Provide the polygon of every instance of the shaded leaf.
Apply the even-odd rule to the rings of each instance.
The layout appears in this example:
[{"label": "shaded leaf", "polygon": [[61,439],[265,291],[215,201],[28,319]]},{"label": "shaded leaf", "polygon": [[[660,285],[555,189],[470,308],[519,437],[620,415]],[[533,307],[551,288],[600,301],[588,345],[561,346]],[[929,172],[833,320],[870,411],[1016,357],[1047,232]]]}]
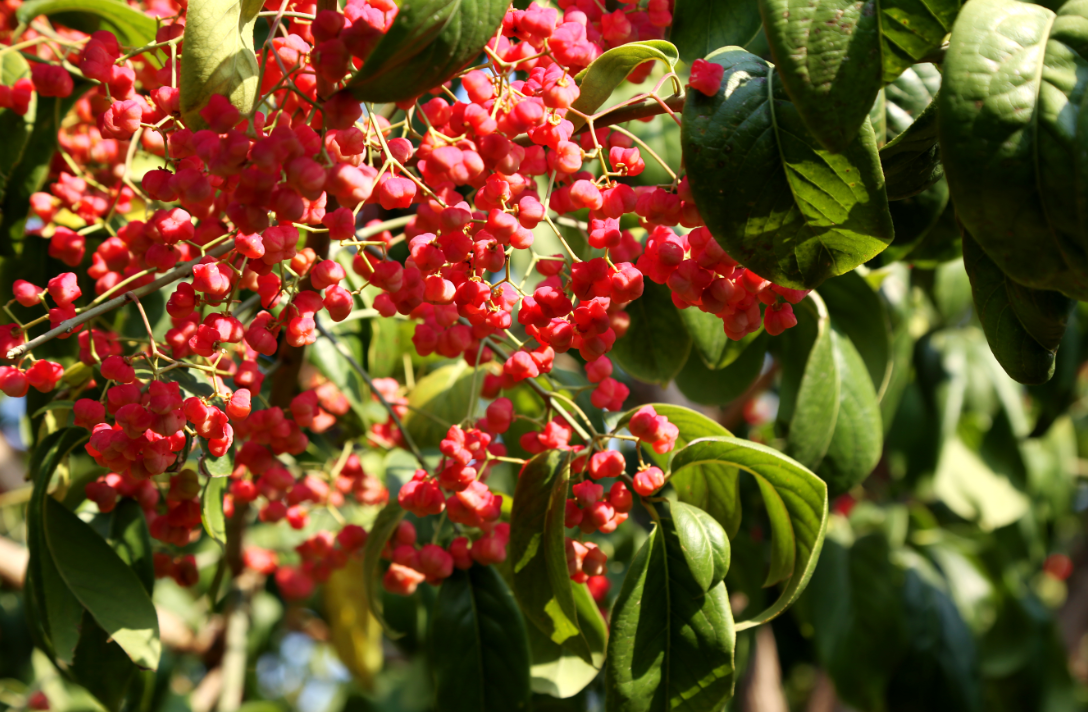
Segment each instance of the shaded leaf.
[{"label": "shaded leaf", "polygon": [[702,360],[693,353],[675,380],[677,387],[689,400],[702,405],[724,405],[741,396],[759,376],[762,370],[770,337],[762,333],[739,354],[737,359],[727,366],[718,370],[711,370],[706,367]]},{"label": "shaded leaf", "polygon": [[[772,282],[798,289],[812,289],[826,279],[849,271],[880,253],[893,237],[874,133],[866,122],[856,138],[839,153],[824,151],[804,126],[796,107],[789,101],[776,70],[764,60],[736,48],[725,48],[707,58],[726,69],[719,93],[712,97],[691,91],[685,104],[681,136],[690,187],[708,228],[729,255]],[[868,112],[871,99],[863,107]]]},{"label": "shaded leaf", "polygon": [[443,84],[478,56],[500,25],[509,4],[506,0],[417,0],[402,3],[392,25],[378,43],[361,68],[348,82],[347,87],[360,100],[370,102],[397,102],[415,98],[431,88]]},{"label": "shaded leaf", "polygon": [[[575,80],[579,85],[580,93],[572,108],[587,115],[595,114],[608,99],[613,92],[636,67],[644,62],[657,60],[665,63],[670,70],[674,69],[678,58],[677,48],[669,42],[662,40],[645,40],[628,43],[611,49],[598,56],[586,69],[576,75]],[[582,118],[572,114],[569,118],[577,131],[585,122]]]},{"label": "shaded leaf", "polygon": [[125,652],[97,623],[89,612],[84,612],[79,641],[69,673],[73,679],[85,688],[108,710],[115,712],[120,710],[139,669],[129,658]]},{"label": "shaded leaf", "polygon": [[911,125],[882,148],[879,154],[886,183],[887,196],[890,201],[897,201],[917,194],[932,186],[944,177],[944,169],[941,160],[937,134],[937,104],[935,100]]},{"label": "shaded leaf", "polygon": [[777,424],[787,439],[786,452],[807,467],[816,468],[826,453],[831,443],[838,415],[841,393],[841,375],[832,340],[830,318],[825,304],[819,295],[814,293],[794,309],[798,319],[797,326],[785,332],[776,342],[782,373]]},{"label": "shaded leaf", "polygon": [[739,341],[732,340],[725,334],[722,319],[715,315],[704,312],[695,307],[678,310],[680,317],[692,341],[694,351],[709,369],[718,369],[726,367],[732,363],[743,353],[746,348],[762,334],[762,330],[749,334]]},{"label": "shaded leaf", "polygon": [[566,559],[564,518],[568,489],[570,458],[562,451],[550,450],[531,459],[524,467],[517,481],[510,521],[509,559],[512,567],[512,586],[524,616],[556,645],[565,644],[587,662],[592,662],[591,652],[586,639],[579,630],[576,606]]},{"label": "shaded leaf", "polygon": [[679,709],[710,712],[721,709],[733,693],[735,630],[724,582],[719,582],[708,591],[703,591],[697,580],[707,578],[706,573],[713,563],[702,559],[693,570],[683,551],[668,501],[657,504],[658,523],[631,563],[613,611],[606,667],[606,709],[610,712],[635,712]]},{"label": "shaded leaf", "polygon": [[530,663],[526,629],[515,599],[495,567],[475,565],[467,571],[456,570],[439,588],[431,619],[430,639],[435,679],[437,712],[505,712],[528,709],[530,694]]},{"label": "shaded leaf", "polygon": [[[8,178],[22,157],[34,124],[36,112],[37,94],[32,93],[28,109],[24,115],[20,115],[10,108],[0,110],[0,130],[6,138],[0,149],[0,198],[2,198]],[[0,58],[0,84],[9,87],[13,86],[18,79],[30,77],[30,67],[20,52],[9,51]]]},{"label": "shaded leaf", "polygon": [[824,283],[819,290],[835,328],[841,331],[853,344],[862,358],[878,396],[882,393],[890,377],[892,365],[890,357],[891,341],[891,323],[882,301],[876,292],[860,274],[853,272]]},{"label": "shaded leaf", "polygon": [[204,529],[210,537],[222,546],[226,546],[226,519],[223,507],[223,497],[229,485],[229,479],[225,477],[213,477],[208,479],[202,494],[202,513],[201,518]]},{"label": "shaded leaf", "polygon": [[609,356],[629,374],[641,381],[666,384],[679,373],[688,357],[692,342],[678,314],[667,287],[653,283],[647,280],[641,297],[630,304],[625,309],[631,318],[630,325],[624,337],[617,339]]},{"label": "shaded leaf", "polygon": [[828,484],[829,492],[832,497],[847,491],[868,476],[879,462],[883,449],[883,430],[879,401],[872,382],[867,376],[866,364],[850,339],[836,325],[831,334],[833,351],[841,381],[839,409],[830,444],[816,471]]},{"label": "shaded leaf", "polygon": [[689,64],[702,58],[721,47],[747,45],[757,34],[761,26],[758,2],[754,0],[677,0],[673,10],[673,19],[669,37],[676,46],[681,60]]},{"label": "shaded leaf", "polygon": [[799,463],[767,446],[732,437],[713,437],[696,441],[676,453],[671,464],[674,477],[689,467],[714,465],[734,471],[743,470],[755,477],[763,492],[771,527],[772,549],[771,575],[766,585],[778,580],[785,581],[782,592],[774,604],[754,617],[737,624],[737,629],[742,630],[770,620],[786,609],[803,590],[814,570],[827,526],[828,506],[827,484]]},{"label": "shaded leaf", "polygon": [[[157,615],[150,598],[136,573],[85,523],[55,500],[46,498],[43,509],[45,538],[60,575],[78,600],[137,666],[148,669],[157,668],[161,652]],[[109,581],[109,587],[103,587],[102,581]]]},{"label": "shaded leaf", "polygon": [[227,98],[242,114],[247,115],[253,110],[259,91],[259,68],[254,49],[254,26],[263,4],[260,0],[190,0],[187,11],[184,39],[184,60],[180,64],[181,70],[179,79],[180,107],[184,124],[192,130],[206,128],[207,124],[199,114],[213,95],[219,94]]},{"label": "shaded leaf", "polygon": [[376,673],[381,669],[383,659],[381,626],[371,614],[367,606],[366,582],[362,561],[357,557],[350,557],[344,567],[333,571],[324,587],[324,614],[329,623],[330,639],[339,659],[351,672],[355,679],[365,686],[372,684]]},{"label": "shaded leaf", "polygon": [[888,203],[895,228],[895,237],[892,244],[880,257],[884,264],[908,258],[938,224],[947,210],[954,217],[954,210],[949,201],[949,193],[947,182],[943,179],[918,194]]},{"label": "shaded leaf", "polygon": [[978,316],[991,349],[1004,370],[1014,379],[1022,383],[1038,384],[1049,380],[1055,369],[1055,357],[1073,302],[1057,292],[1030,289],[1015,283],[986,255],[971,236],[963,236],[964,264],[971,281],[971,289]]},{"label": "shaded leaf", "polygon": [[109,543],[122,561],[130,567],[136,574],[147,593],[151,595],[154,586],[155,576],[152,547],[146,518],[141,507],[135,499],[123,498],[116,505],[111,518]]},{"label": "shaded leaf", "polygon": [[[1088,119],[1080,109],[1088,81],[1079,58],[1088,39],[1088,9],[1078,3],[1065,3],[1058,15],[1043,6],[1011,0],[984,0],[965,4],[944,62],[944,78],[939,100],[938,127],[949,187],[961,222],[996,266],[1015,281],[1033,289],[1055,290],[1077,299],[1088,299],[1088,245],[1085,241],[1086,174],[1081,163]],[[1029,368],[1036,379],[1047,372],[1036,365]]]},{"label": "shaded leaf", "polygon": [[331,341],[325,338],[319,338],[311,347],[309,355],[311,362],[343,393],[358,416],[363,420],[366,406],[370,401],[371,395],[367,384],[348,362]]}]

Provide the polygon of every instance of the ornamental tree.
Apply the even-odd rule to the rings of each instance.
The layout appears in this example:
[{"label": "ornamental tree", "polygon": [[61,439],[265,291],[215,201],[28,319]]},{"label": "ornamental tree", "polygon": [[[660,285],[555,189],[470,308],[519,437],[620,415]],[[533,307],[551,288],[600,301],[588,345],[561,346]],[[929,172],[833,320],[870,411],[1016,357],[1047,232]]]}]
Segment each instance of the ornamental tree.
[{"label": "ornamental tree", "polygon": [[[106,710],[157,708],[184,695],[178,656],[199,655],[207,668],[185,705],[228,712],[269,693],[252,653],[269,648],[267,616],[329,642],[362,691],[381,690],[382,637],[426,665],[425,696],[436,710],[521,710],[566,698],[575,710],[724,710],[747,666],[754,630],[766,623],[831,678],[841,699],[860,709],[1000,709],[999,691],[1020,684],[1037,701],[1072,690],[1045,604],[1058,605],[1074,547],[1071,408],[1083,347],[1076,301],[1088,297],[1080,198],[1082,78],[1075,68],[1084,9],[995,0],[898,7],[771,0],[349,1],[102,0],[5,3],[0,94],[4,323],[0,328],[0,391],[26,403],[29,461],[24,604],[33,644],[61,677],[36,676],[17,704],[42,709],[81,688]],[[1043,680],[1028,664],[989,665],[985,645],[1034,606],[1032,630],[1019,635],[1062,671]],[[197,612],[210,641],[180,643],[163,610],[170,595]]]}]

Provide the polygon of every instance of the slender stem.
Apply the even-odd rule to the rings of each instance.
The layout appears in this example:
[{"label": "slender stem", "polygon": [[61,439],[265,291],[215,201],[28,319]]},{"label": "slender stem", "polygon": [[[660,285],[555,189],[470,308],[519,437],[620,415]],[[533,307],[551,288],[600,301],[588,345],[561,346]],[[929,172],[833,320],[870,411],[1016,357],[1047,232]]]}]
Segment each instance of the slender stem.
[{"label": "slender stem", "polygon": [[372,392],[389,414],[394,423],[401,432],[410,451],[417,460],[423,469],[429,469],[424,457],[392,406],[375,386],[370,376],[367,372],[355,359],[351,353],[320,321],[316,321],[316,326],[321,335],[329,340],[352,367],[364,380]]},{"label": "slender stem", "polygon": [[[16,359],[36,347],[64,333],[70,333],[79,326],[97,317],[120,307],[129,300],[128,293],[87,310],[73,318],[63,322],[55,328],[8,352],[5,357],[10,360]],[[157,291],[170,284],[191,274],[193,268],[203,258],[198,258],[177,267],[151,283],[131,291],[138,298]],[[233,242],[228,242],[213,249],[208,254],[215,257],[219,257],[233,249]]]}]

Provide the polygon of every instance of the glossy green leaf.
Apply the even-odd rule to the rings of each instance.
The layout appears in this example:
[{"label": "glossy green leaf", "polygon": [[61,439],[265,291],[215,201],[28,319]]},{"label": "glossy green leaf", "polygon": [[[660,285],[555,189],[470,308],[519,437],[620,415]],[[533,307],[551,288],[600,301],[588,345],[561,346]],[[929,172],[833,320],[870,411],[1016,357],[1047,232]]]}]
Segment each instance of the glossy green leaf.
[{"label": "glossy green leaf", "polygon": [[920,63],[906,70],[896,79],[884,88],[885,98],[885,116],[889,141],[902,133],[933,103],[940,89],[942,74],[935,65],[928,63]]},{"label": "glossy green leaf", "polygon": [[[575,77],[580,89],[579,97],[571,107],[586,115],[593,115],[607,101],[614,91],[637,66],[647,61],[660,61],[665,63],[670,70],[674,69],[678,58],[677,48],[669,42],[662,40],[646,40],[628,43],[611,49],[603,53]],[[582,118],[572,114],[569,118],[577,131],[585,122]]]},{"label": "glossy green leaf", "polygon": [[905,130],[880,149],[879,155],[886,183],[887,196],[890,201],[896,201],[918,194],[937,183],[944,176],[944,168],[941,160],[937,134],[937,103],[934,102]]},{"label": "glossy green leaf", "polygon": [[[1080,109],[1088,82],[1081,57],[1088,39],[1088,8],[1077,2],[1066,2],[1057,14],[1042,6],[1010,0],[985,0],[967,3],[956,24],[944,65],[944,81],[939,98],[938,126],[948,182],[960,221],[998,268],[1018,283],[1035,289],[1056,290],[1074,298],[1088,299],[1088,242],[1083,207],[1088,192],[1080,147],[1088,138],[1088,117]],[[1043,371],[1035,364],[1028,369],[1037,379]]]},{"label": "glossy green leaf", "polygon": [[578,584],[573,586],[578,625],[583,632],[592,654],[592,662],[587,662],[571,650],[568,645],[558,645],[534,625],[527,625],[531,662],[530,674],[532,691],[562,699],[577,695],[595,679],[604,661],[608,633],[607,626],[595,602],[584,584]]},{"label": "glossy green leaf", "polygon": [[575,601],[566,561],[565,537],[566,533],[564,522],[570,464],[568,455],[560,451],[550,450],[535,457],[526,464],[517,481],[510,520],[509,558],[512,568],[512,587],[525,617],[555,644],[566,644],[584,660],[591,662],[591,653],[586,640],[579,629]]},{"label": "glossy green leaf", "polygon": [[254,27],[258,13],[263,7],[261,0],[190,0],[187,11],[184,39],[184,53],[179,80],[181,113],[184,124],[194,130],[208,126],[199,113],[215,93],[224,96],[243,114],[247,115],[252,111],[259,92],[259,68],[254,49]]},{"label": "glossy green leaf", "polygon": [[682,60],[688,64],[702,58],[721,47],[747,45],[757,34],[761,26],[758,1],[754,0],[677,0],[673,10],[673,20],[669,37],[676,47]]},{"label": "glossy green leaf", "polygon": [[708,592],[724,579],[730,565],[730,543],[722,526],[711,516],[701,509],[681,501],[669,505],[673,526],[681,552],[695,582],[703,592]]},{"label": "glossy green leaf", "polygon": [[391,27],[378,43],[362,67],[350,80],[347,87],[360,100],[370,102],[397,102],[412,99],[450,79],[478,56],[500,25],[509,4],[506,0],[414,0],[402,3]]},{"label": "glossy green leaf", "polygon": [[678,314],[667,287],[653,283],[647,279],[643,295],[625,308],[631,319],[630,326],[622,338],[617,339],[609,356],[632,376],[640,380],[664,385],[671,381],[681,370],[688,357],[692,342]]},{"label": "glossy green leaf", "polygon": [[951,208],[947,183],[944,179],[915,195],[891,202],[889,208],[895,228],[895,237],[892,244],[880,257],[885,264],[908,258],[938,224],[947,208]]},{"label": "glossy green leaf", "polygon": [[364,583],[367,607],[382,626],[387,636],[393,639],[400,638],[404,634],[392,629],[383,614],[381,579],[381,553],[386,543],[393,534],[406,513],[395,501],[389,503],[380,511],[369,532],[363,553]]},{"label": "glossy green leaf", "polygon": [[873,129],[878,148],[883,148],[888,139],[887,134],[886,96],[882,88],[878,93],[873,105],[870,109],[869,116],[870,123]]},{"label": "glossy green leaf", "polygon": [[815,469],[829,449],[837,420],[841,395],[841,376],[832,341],[830,318],[825,304],[818,294],[813,294],[794,308],[799,325],[783,333],[776,345],[782,373],[779,395],[778,425],[787,439],[786,452],[807,467]]},{"label": "glossy green leaf", "polygon": [[450,425],[458,423],[467,416],[469,405],[477,397],[472,391],[472,369],[463,360],[454,364],[440,367],[419,380],[414,388],[408,395],[408,402],[412,408],[402,419],[407,430],[419,447],[437,447],[445,437]]},{"label": "glossy green leaf", "polygon": [[222,546],[226,546],[226,519],[223,507],[223,497],[229,485],[229,478],[208,478],[202,494],[202,513],[201,518],[203,526],[208,535]]},{"label": "glossy green leaf", "polygon": [[695,307],[679,310],[680,317],[692,341],[694,354],[698,356],[708,368],[715,369],[725,368],[739,358],[746,348],[762,334],[762,330],[749,334],[739,341],[732,340],[725,333],[722,320],[715,315],[704,312]]},{"label": "glossy green leaf", "polygon": [[669,503],[663,501],[657,508],[659,522],[632,561],[612,613],[611,630],[605,669],[606,709],[610,712],[656,712],[662,710],[689,710],[693,712],[715,712],[722,709],[733,693],[735,630],[724,581],[704,592],[699,583],[714,566],[709,558],[700,559],[694,569],[684,553]]},{"label": "glossy green leaf", "polygon": [[806,125],[824,146],[833,151],[842,151],[851,143],[863,125],[882,85],[892,81],[939,46],[951,28],[959,7],[959,0],[891,0],[860,2],[852,0],[822,0],[818,3],[798,0],[760,0],[768,41],[786,87]]},{"label": "glossy green leaf", "polygon": [[893,236],[874,133],[867,123],[841,153],[831,153],[821,148],[802,122],[800,114],[785,92],[778,71],[762,59],[736,48],[726,48],[707,58],[726,69],[719,92],[711,98],[693,90],[685,103],[681,136],[690,187],[709,230],[730,255],[765,278],[782,285],[800,289],[814,288],[827,278],[848,272],[881,252]]},{"label": "glossy green leaf", "polygon": [[233,458],[230,452],[220,457],[215,457],[211,455],[206,448],[206,445],[202,444],[202,453],[199,462],[203,472],[211,478],[227,478],[233,472]]},{"label": "glossy green leaf", "polygon": [[984,252],[971,235],[963,236],[964,265],[970,278],[976,311],[991,349],[1000,364],[1012,378],[1022,383],[1036,384],[1048,381],[1055,370],[1055,357],[1073,302],[1057,292],[1031,289],[1015,283]]},{"label": "glossy green leaf", "polygon": [[[46,498],[43,509],[45,538],[60,575],[76,597],[96,621],[125,652],[137,666],[148,669],[157,668],[161,652],[157,614],[148,594],[136,573],[85,523],[55,500]],[[102,581],[109,581],[110,586],[103,588]]]},{"label": "glossy green leaf", "polygon": [[852,272],[824,283],[819,292],[825,303],[833,324],[851,341],[864,362],[878,396],[882,393],[891,374],[891,323],[883,303],[877,293],[859,273]]},{"label": "glossy green leaf", "polygon": [[431,659],[434,671],[437,712],[512,712],[529,709],[530,687],[530,662],[526,628],[516,601],[495,567],[474,566],[467,571],[457,570],[440,586],[431,617],[430,642],[433,653]]},{"label": "glossy green leaf", "polygon": [[701,359],[693,353],[675,380],[677,387],[689,400],[702,405],[726,405],[742,395],[759,376],[763,368],[768,344],[771,338],[764,333],[760,333],[754,342],[747,346],[731,364],[718,370],[709,370]]},{"label": "glossy green leaf", "polygon": [[[737,629],[742,630],[770,620],[786,609],[804,589],[815,568],[827,526],[828,508],[827,485],[807,468],[772,448],[746,440],[728,437],[713,437],[696,441],[676,453],[671,464],[673,478],[689,467],[714,465],[723,468],[722,472],[742,470],[754,476],[764,494],[771,530],[773,560],[771,564],[772,579],[784,581],[782,592],[774,604],[754,617],[737,624]],[[773,491],[774,497],[767,497]]]},{"label": "glossy green leaf", "polygon": [[880,461],[883,449],[883,429],[879,400],[863,359],[848,336],[836,325],[831,334],[832,346],[841,382],[839,408],[830,444],[816,471],[827,482],[830,495],[835,496],[847,491],[868,476]]},{"label": "glossy green leaf", "polygon": [[147,592],[150,596],[154,587],[155,575],[152,547],[146,518],[138,502],[130,498],[123,498],[116,505],[111,518],[109,543],[122,561],[134,571]]},{"label": "glossy green leaf", "polygon": [[120,44],[129,47],[141,47],[154,42],[157,28],[155,19],[137,9],[117,0],[32,0],[21,5],[17,12],[17,17],[21,23],[28,23],[40,15],[52,16],[61,23],[89,34],[99,29],[109,30],[114,33]]},{"label": "glossy green leaf", "polygon": [[34,477],[34,488],[27,509],[26,522],[29,557],[26,580],[27,604],[34,613],[29,616],[36,642],[56,659],[71,665],[78,640],[80,622],[83,615],[83,608],[60,576],[45,539],[43,511],[54,472],[67,455],[89,436],[85,429],[72,427],[59,430],[42,439],[32,453],[28,463],[28,470]]}]

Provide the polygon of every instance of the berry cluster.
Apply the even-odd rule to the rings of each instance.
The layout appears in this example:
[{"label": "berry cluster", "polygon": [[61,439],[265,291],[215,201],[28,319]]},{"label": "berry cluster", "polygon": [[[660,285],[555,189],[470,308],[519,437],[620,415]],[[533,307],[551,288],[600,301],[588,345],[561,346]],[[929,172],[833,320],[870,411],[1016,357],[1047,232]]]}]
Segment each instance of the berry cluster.
[{"label": "berry cluster", "polygon": [[[125,496],[140,502],[155,540],[182,548],[199,536],[201,475],[211,461],[228,458],[231,484],[223,506],[228,517],[252,506],[259,521],[306,529],[312,507],[340,507],[349,496],[363,505],[384,505],[389,493],[351,449],[321,472],[303,470],[293,458],[352,411],[349,400],[331,383],[315,376],[289,402],[269,403],[261,391],[276,356],[315,343],[323,318],[340,323],[367,305],[380,315],[414,322],[413,346],[420,356],[439,355],[488,369],[480,394],[490,402],[484,418],[448,428],[437,470],[420,469],[399,491],[398,505],[419,517],[442,515],[462,532],[446,545],[417,545],[413,526],[405,521],[386,545],[388,590],[408,594],[421,582],[439,583],[455,569],[504,561],[509,525],[500,521],[503,499],[486,484],[491,466],[507,457],[514,405],[502,392],[551,373],[559,356],[572,351],[584,359],[594,407],[620,412],[630,392],[614,375],[609,353],[631,322],[626,307],[644,294],[644,278],[669,287],[676,305],[717,315],[732,340],[763,328],[774,335],[796,323],[790,306],[805,294],[773,285],[732,261],[705,228],[684,178],[665,186],[636,185],[650,154],[625,128],[592,127],[575,107],[581,92],[573,77],[609,48],[661,36],[671,19],[671,0],[621,1],[611,13],[592,0],[510,9],[485,51],[487,60],[391,113],[365,109],[343,86],[397,19],[393,0],[349,0],[341,10],[317,10],[308,0],[269,3],[278,30],[259,52],[262,97],[249,114],[217,94],[197,114],[181,116],[178,76],[184,62],[184,11],[164,0],[148,7],[161,21],[154,46],[126,49],[108,30],[86,35],[67,29],[63,45],[42,39],[30,78],[0,90],[0,106],[25,112],[32,95],[63,98],[74,90],[64,61],[97,85],[79,100],[60,134],[49,190],[32,196],[30,234],[49,240],[49,255],[76,269],[89,259],[95,297],[84,301],[76,272],[56,276],[44,287],[16,281],[13,302],[47,311],[35,321],[0,326],[0,349],[20,359],[0,369],[0,390],[11,396],[55,389],[65,375],[62,365],[23,354],[28,331],[41,321],[78,335],[79,357],[98,377],[69,385],[74,423],[91,431],[86,452],[110,472],[86,486],[86,495],[105,513]],[[661,469],[643,466],[630,478],[623,456],[596,437],[572,444],[579,428],[549,407],[548,416],[516,443],[529,454],[569,449],[576,482],[566,509],[571,577],[603,592],[606,557],[583,536],[613,530],[628,518],[633,495],[650,496],[665,484]],[[281,565],[275,552],[248,548],[245,564],[275,578],[287,596],[303,597],[365,544],[366,531],[348,524],[337,532],[318,531],[296,549],[299,564]],[[126,293],[147,323],[139,299],[164,274],[170,281],[166,336],[131,340],[86,323],[87,310]],[[384,448],[408,445],[398,424],[408,407],[398,382],[377,378],[373,396],[390,409],[387,421],[366,423],[369,444]],[[663,454],[675,446],[677,428],[647,406],[630,418],[631,437]],[[196,580],[191,562],[163,553],[155,569],[184,583]],[[560,219],[582,231],[595,256],[583,260],[569,248],[555,222]],[[516,283],[510,266],[516,250],[531,254],[535,284]],[[539,230],[553,230],[567,254],[541,255],[532,249]],[[131,157],[138,149],[160,160],[136,181],[130,175]],[[697,65],[692,87],[717,91],[712,66]],[[170,371],[196,373],[208,389],[184,392]],[[640,84],[653,67],[647,63],[627,78]],[[383,211],[412,211],[407,218],[375,219]],[[327,258],[332,243],[348,260]]]}]

